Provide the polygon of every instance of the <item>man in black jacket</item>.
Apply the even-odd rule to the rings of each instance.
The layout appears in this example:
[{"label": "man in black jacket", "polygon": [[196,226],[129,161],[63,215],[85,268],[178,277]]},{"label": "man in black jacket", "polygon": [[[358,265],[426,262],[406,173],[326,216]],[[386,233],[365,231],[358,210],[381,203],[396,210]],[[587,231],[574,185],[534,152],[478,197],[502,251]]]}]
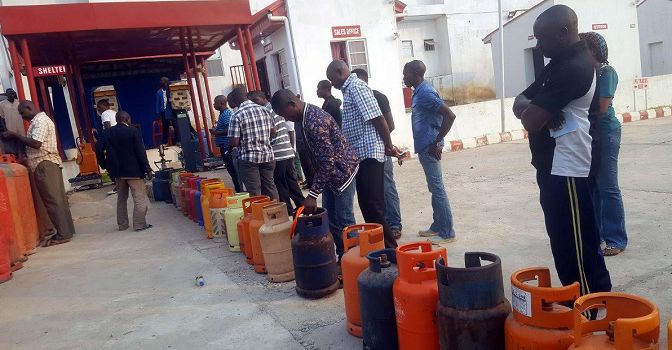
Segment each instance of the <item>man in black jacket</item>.
[{"label": "man in black jacket", "polygon": [[342,101],[338,99],[332,95],[332,83],[328,80],[323,80],[318,83],[317,92],[317,97],[324,99],[324,102],[322,106],[322,109],[331,115],[337,123],[340,128],[342,124],[342,113],[341,109]]},{"label": "man in black jacket", "polygon": [[107,169],[111,176],[115,178],[118,192],[117,203],[117,219],[119,230],[123,231],[129,228],[127,202],[130,188],[134,203],[133,220],[133,229],[140,232],[153,226],[146,223],[147,205],[144,182],[144,178],[149,176],[152,171],[150,167],[142,138],[138,129],[130,125],[130,115],[124,111],[119,111],[116,115],[117,124],[106,131],[98,146]]}]

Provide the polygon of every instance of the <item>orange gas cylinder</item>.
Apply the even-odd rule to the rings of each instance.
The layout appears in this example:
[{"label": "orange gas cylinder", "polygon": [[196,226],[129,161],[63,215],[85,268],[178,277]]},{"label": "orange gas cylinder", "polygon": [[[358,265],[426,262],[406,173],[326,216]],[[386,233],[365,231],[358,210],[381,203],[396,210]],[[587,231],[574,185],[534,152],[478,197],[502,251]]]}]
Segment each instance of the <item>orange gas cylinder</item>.
[{"label": "orange gas cylinder", "polygon": [[11,261],[12,263],[11,251],[15,234],[15,230],[12,213],[12,209],[9,203],[7,182],[3,171],[0,171],[0,221],[2,224],[2,230],[0,230],[0,283],[4,282],[12,278]]},{"label": "orange gas cylinder", "polygon": [[[574,343],[568,350],[653,350],[659,350],[660,317],[657,306],[641,297],[624,293],[607,292],[586,295],[576,300],[573,311],[574,319]],[[586,311],[606,310],[606,315],[598,320],[588,320],[582,316]]]},{"label": "orange gas cylinder", "polygon": [[[560,350],[565,350],[573,343],[573,315],[571,309],[558,303],[574,302],[580,295],[580,286],[577,282],[565,287],[551,287],[551,276],[548,268],[539,267],[520,270],[511,275],[512,300],[513,312],[508,317],[505,323],[506,350],[531,350],[535,349]],[[536,286],[528,282],[538,281]]]},{"label": "orange gas cylinder", "polygon": [[[17,233],[20,251],[24,255],[28,255],[32,254],[36,251],[38,235],[38,229],[37,220],[30,182],[29,174],[27,168],[17,163],[5,163],[0,166],[6,169],[8,168],[13,180],[13,186],[8,186],[10,204],[13,209],[13,217]],[[6,170],[4,176],[9,177]]]},{"label": "orange gas cylinder", "polygon": [[264,223],[264,216],[263,212],[264,208],[278,203],[274,200],[267,202],[256,202],[251,204],[251,208],[252,218],[249,227],[249,241],[252,251],[253,263],[255,272],[260,273],[267,273],[263,253],[259,236],[259,230]]},{"label": "orange gas cylinder", "polygon": [[100,170],[99,166],[97,162],[96,154],[93,149],[92,144],[86,142],[80,136],[77,139],[78,147],[77,145],[78,153],[76,162],[79,166],[80,171],[79,175],[82,176],[95,174],[99,174]]},{"label": "orange gas cylinder", "polygon": [[672,350],[672,320],[668,322],[668,350]]},{"label": "orange gas cylinder", "polygon": [[253,264],[253,260],[252,247],[250,242],[249,229],[252,218],[251,208],[251,204],[257,202],[269,202],[271,197],[265,196],[253,196],[242,200],[243,212],[243,217],[240,221],[238,225],[238,229],[240,244],[240,250],[244,253],[246,258],[246,262],[251,265]]},{"label": "orange gas cylinder", "polygon": [[438,289],[436,269],[434,265],[436,259],[440,257],[447,261],[446,249],[442,247],[432,250],[432,242],[420,242],[402,245],[397,248],[397,260],[399,275],[393,286],[393,292],[399,343],[399,350],[439,350],[439,343],[435,313],[438,300]]},{"label": "orange gas cylinder", "polygon": [[[229,188],[225,188],[223,183],[215,183],[206,186],[206,194],[202,198],[207,197],[210,199],[205,203],[204,202],[203,214],[206,231],[208,234],[208,238],[219,237],[224,237],[226,234],[225,211],[228,205],[228,198],[234,195],[234,189]],[[205,204],[208,206],[207,211],[205,205]]]},{"label": "orange gas cylinder", "polygon": [[351,225],[343,230],[344,253],[341,260],[346,318],[347,316],[346,329],[352,335],[358,337],[362,337],[361,318],[357,280],[361,272],[367,269],[369,265],[368,254],[373,251],[380,250],[385,248],[384,243],[383,229],[381,224],[370,223],[366,224]]},{"label": "orange gas cylinder", "polygon": [[226,187],[221,180],[217,179],[212,179],[216,181],[206,182],[202,182],[201,186],[200,207],[202,220],[199,222],[199,226],[202,222],[207,238],[212,238],[212,229],[210,219],[210,212],[209,208],[210,198],[210,190],[218,188],[221,189]]},{"label": "orange gas cylinder", "polygon": [[187,186],[187,182],[188,178],[196,176],[193,173],[185,172],[179,175],[178,181],[177,197],[178,209],[185,213],[185,193]]}]

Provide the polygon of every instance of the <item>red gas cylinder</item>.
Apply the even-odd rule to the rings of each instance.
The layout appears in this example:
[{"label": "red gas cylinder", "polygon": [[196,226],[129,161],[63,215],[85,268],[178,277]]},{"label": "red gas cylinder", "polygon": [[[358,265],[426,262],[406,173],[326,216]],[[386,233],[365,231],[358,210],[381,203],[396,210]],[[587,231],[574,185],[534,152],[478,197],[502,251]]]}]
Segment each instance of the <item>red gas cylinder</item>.
[{"label": "red gas cylinder", "polygon": [[200,181],[206,178],[202,177],[189,178],[188,182],[189,186],[186,192],[187,201],[186,199],[188,217],[193,221],[197,221],[197,217],[195,203],[195,195],[198,189]]},{"label": "red gas cylinder", "polygon": [[252,249],[253,264],[255,272],[260,273],[267,273],[264,257],[259,236],[259,231],[264,222],[264,216],[263,211],[265,207],[269,207],[278,203],[275,200],[267,202],[256,202],[251,204],[251,210],[252,218],[249,225],[249,242]]},{"label": "red gas cylinder", "polygon": [[243,216],[238,225],[238,229],[240,244],[240,250],[244,253],[248,264],[253,265],[253,253],[251,244],[249,231],[250,227],[250,223],[252,219],[251,204],[258,202],[269,202],[271,197],[265,196],[253,196],[242,200],[243,212]]},{"label": "red gas cylinder", "polygon": [[[38,227],[37,220],[30,182],[28,169],[22,165],[10,162],[2,164],[3,167],[8,167],[12,173],[14,180],[14,188],[8,188],[9,192],[16,191],[16,202],[12,202],[11,206],[15,212],[14,221],[16,227],[20,226],[23,237],[19,240],[21,244],[20,248],[24,254],[29,255],[35,253],[37,245],[38,235]],[[4,174],[7,176],[7,172]]]},{"label": "red gas cylinder", "polygon": [[[505,328],[506,350],[530,350],[534,349],[555,350],[565,350],[573,343],[573,329],[574,321],[571,309],[558,303],[574,302],[580,295],[580,286],[578,282],[564,287],[551,287],[551,276],[548,268],[539,267],[520,270],[512,274],[511,279],[513,313],[506,319]],[[529,283],[537,280],[538,286]]]},{"label": "red gas cylinder", "polygon": [[4,282],[12,278],[11,259],[11,252],[15,234],[15,230],[12,213],[12,209],[9,202],[9,196],[7,182],[3,171],[0,171],[0,221],[2,224],[2,230],[0,230],[0,283]]},{"label": "red gas cylinder", "polygon": [[[590,294],[579,298],[574,305],[574,344],[567,349],[569,350],[659,350],[660,316],[657,306],[651,302],[638,296],[622,293],[607,292]],[[587,311],[606,310],[606,316],[597,320],[588,320],[582,315]]]},{"label": "red gas cylinder", "polygon": [[393,291],[399,343],[399,350],[439,350],[439,343],[436,320],[436,309],[438,298],[437,272],[434,264],[437,258],[441,257],[447,262],[446,249],[442,247],[432,250],[432,242],[408,243],[397,248],[397,260],[399,272],[399,276],[394,284]]},{"label": "red gas cylinder", "polygon": [[344,254],[341,260],[346,318],[347,316],[346,329],[352,335],[358,337],[362,337],[362,322],[360,310],[358,287],[357,281],[359,276],[362,271],[366,270],[369,265],[368,254],[373,251],[380,250],[385,248],[384,244],[383,227],[379,224],[371,223],[367,224],[352,225],[347,227],[343,230]]}]

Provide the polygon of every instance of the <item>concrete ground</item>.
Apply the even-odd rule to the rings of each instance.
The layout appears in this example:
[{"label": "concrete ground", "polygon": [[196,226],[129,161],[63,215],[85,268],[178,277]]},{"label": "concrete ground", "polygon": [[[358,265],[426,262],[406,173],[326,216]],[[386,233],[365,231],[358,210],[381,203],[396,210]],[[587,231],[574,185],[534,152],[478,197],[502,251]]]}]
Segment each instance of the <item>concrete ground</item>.
[{"label": "concrete ground", "polygon": [[[229,252],[223,240],[207,240],[201,230],[167,204],[153,203],[147,218],[154,228],[142,233],[116,231],[115,197],[104,197],[105,190],[76,193],[71,196],[72,211],[76,219],[78,233],[72,243],[40,250],[10,282],[0,285],[0,349],[359,349],[362,343],[345,332],[342,290],[322,300],[310,301],[299,298],[294,291],[294,283],[271,284],[250,269],[240,254]],[[510,142],[444,155],[444,177],[449,192],[459,239],[448,247],[450,264],[461,266],[463,252],[476,250],[493,252],[502,256],[507,293],[509,289],[508,276],[516,269],[536,265],[553,267],[538,198],[527,142]],[[672,117],[624,125],[620,180],[624,197],[630,243],[625,253],[607,259],[615,290],[639,294],[659,305],[663,321],[672,318],[672,265],[669,234],[672,221]],[[428,193],[418,161],[409,161],[401,167],[395,167],[404,220],[404,242],[413,241],[418,230],[427,228],[431,215]],[[207,284],[200,289],[193,284],[196,275],[203,275]],[[229,179],[223,170],[216,175]]]}]

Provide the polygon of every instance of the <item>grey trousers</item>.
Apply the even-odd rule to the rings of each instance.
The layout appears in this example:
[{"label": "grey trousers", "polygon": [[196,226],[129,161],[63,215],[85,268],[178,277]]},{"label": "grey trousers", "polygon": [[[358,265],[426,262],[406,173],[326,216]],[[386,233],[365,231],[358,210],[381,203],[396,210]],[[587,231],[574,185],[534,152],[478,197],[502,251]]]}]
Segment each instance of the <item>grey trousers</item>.
[{"label": "grey trousers", "polygon": [[265,195],[270,197],[273,199],[278,200],[279,198],[276,186],[274,182],[274,177],[275,161],[264,163],[254,163],[240,159],[238,167],[239,172],[238,174],[240,179],[243,183],[247,191],[251,196],[260,195]]},{"label": "grey trousers", "polygon": [[145,190],[144,179],[140,179],[116,178],[117,190],[117,220],[119,229],[124,230],[128,228],[129,224],[127,204],[130,190],[133,200],[134,207],[133,210],[133,229],[137,230],[145,228],[146,224],[147,200],[147,196]]},{"label": "grey trousers", "polygon": [[34,171],[35,186],[46,209],[49,218],[56,230],[56,235],[51,238],[55,240],[70,239],[75,233],[75,229],[63,182],[62,170],[58,165],[50,161],[43,161],[37,165]]}]

